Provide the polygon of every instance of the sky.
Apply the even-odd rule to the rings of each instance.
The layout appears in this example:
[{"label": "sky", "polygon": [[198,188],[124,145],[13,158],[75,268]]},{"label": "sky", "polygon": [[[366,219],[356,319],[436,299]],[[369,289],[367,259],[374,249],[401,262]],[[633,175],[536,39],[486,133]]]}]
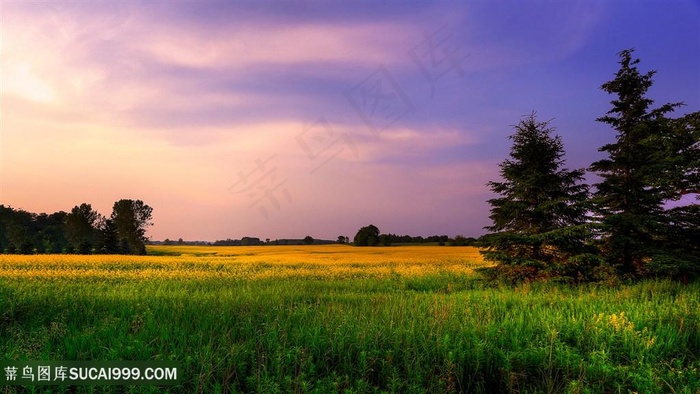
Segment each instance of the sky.
[{"label": "sky", "polygon": [[615,139],[614,130],[594,120],[609,111],[611,97],[599,88],[619,70],[618,51],[634,47],[641,71],[658,70],[648,96],[657,104],[684,101],[676,116],[700,110],[700,1],[650,1],[354,2],[289,1],[243,2],[205,1],[2,1],[0,5],[0,204],[33,212],[57,212],[87,202],[104,215],[110,215],[113,203],[121,198],[140,199],[153,208],[153,224],[147,235],[154,239],[212,240],[243,237],[336,239],[338,235],[353,236],[360,227],[373,223],[384,233],[419,235],[480,236],[489,223],[489,181],[499,179],[498,164],[508,157],[513,126],[535,110],[538,120],[549,120],[564,142],[568,169],[585,167],[602,157],[597,148]]}]

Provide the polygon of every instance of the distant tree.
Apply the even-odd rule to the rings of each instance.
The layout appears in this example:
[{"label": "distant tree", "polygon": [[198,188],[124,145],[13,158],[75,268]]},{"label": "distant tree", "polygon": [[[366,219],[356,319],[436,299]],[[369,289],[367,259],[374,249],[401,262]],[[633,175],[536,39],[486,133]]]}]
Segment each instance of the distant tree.
[{"label": "distant tree", "polygon": [[380,234],[378,238],[378,244],[379,244],[383,246],[391,246],[392,242],[391,237],[387,234]]},{"label": "distant tree", "polygon": [[337,243],[341,244],[345,244],[347,241],[346,237],[341,235],[339,237],[338,235]]},{"label": "distant tree", "polygon": [[90,204],[84,203],[75,207],[68,213],[61,211],[50,214],[43,213],[37,214],[0,205],[0,253],[93,253],[145,253],[145,226],[150,225],[151,208],[139,201],[122,200],[116,204],[110,220],[93,210]]},{"label": "distant tree", "polygon": [[468,238],[463,235],[457,235],[450,243],[451,246],[471,246],[475,244],[476,243],[476,239],[471,237]]},{"label": "distant tree", "polygon": [[45,213],[38,214],[32,214],[31,216],[32,218],[30,228],[30,232],[31,242],[33,246],[32,251],[39,254],[46,253],[47,241],[44,239],[45,235],[45,229],[48,225],[48,215]]},{"label": "distant tree", "polygon": [[179,238],[177,242],[178,245],[184,245],[185,243],[183,239],[181,238]]},{"label": "distant tree", "polygon": [[118,229],[113,219],[105,219],[100,227],[100,241],[99,252],[105,254],[116,254],[120,252],[120,243],[119,238]]},{"label": "distant tree", "polygon": [[447,235],[431,235],[433,236],[428,236],[424,241],[426,242],[437,243],[442,246],[446,242],[450,239]]},{"label": "distant tree", "polygon": [[369,226],[362,227],[357,233],[354,238],[354,244],[357,246],[374,246],[378,245],[379,241],[379,237],[380,231],[376,226],[372,225],[367,225]]},{"label": "distant tree", "polygon": [[10,221],[14,211],[11,207],[5,207],[4,205],[0,205],[0,253],[4,253],[9,252],[9,247],[10,243],[8,237],[8,233],[7,226]]},{"label": "distant tree", "polygon": [[119,245],[122,253],[137,254],[146,254],[145,243],[147,239],[145,235],[147,227],[151,225],[152,213],[152,208],[139,200],[122,199],[114,203],[111,219],[114,223],[117,229],[119,241]]},{"label": "distant tree", "polygon": [[90,204],[84,203],[79,206],[75,206],[66,217],[65,227],[66,233],[66,237],[70,243],[74,251],[81,254],[87,254],[91,253],[97,242],[98,233],[97,226],[101,216],[97,211],[93,210]]},{"label": "distant tree", "polygon": [[241,242],[240,240],[240,245],[245,246],[254,246],[259,245],[261,244],[261,240],[259,238],[255,237],[242,237]]},{"label": "distant tree", "polygon": [[35,215],[29,212],[22,210],[14,210],[11,207],[5,214],[4,232],[7,240],[7,251],[11,253],[30,254],[34,253],[33,221]]},{"label": "distant tree", "polygon": [[314,238],[310,236],[306,236],[303,240],[303,243],[306,245],[312,245],[314,242]]},{"label": "distant tree", "polygon": [[65,224],[68,214],[62,210],[49,215],[45,214],[37,215],[35,219],[36,225],[35,244],[39,253],[62,253],[68,249],[68,240],[66,239]]},{"label": "distant tree", "polygon": [[565,163],[563,145],[560,137],[552,135],[553,131],[548,122],[537,121],[534,113],[514,125],[515,133],[509,137],[513,142],[509,158],[500,164],[502,181],[489,183],[491,190],[501,196],[488,201],[491,206],[490,217],[494,225],[486,228],[493,233],[488,239],[488,249],[482,252],[487,260],[499,263],[503,274],[527,277],[539,276],[543,270],[550,271],[567,262],[569,257],[584,252],[589,233],[586,226],[586,202],[588,195],[588,187],[582,183],[584,171],[579,169],[571,171],[563,167]]},{"label": "distant tree", "polygon": [[413,236],[407,235],[400,236],[394,235],[393,240],[394,243],[412,243],[414,238]]}]

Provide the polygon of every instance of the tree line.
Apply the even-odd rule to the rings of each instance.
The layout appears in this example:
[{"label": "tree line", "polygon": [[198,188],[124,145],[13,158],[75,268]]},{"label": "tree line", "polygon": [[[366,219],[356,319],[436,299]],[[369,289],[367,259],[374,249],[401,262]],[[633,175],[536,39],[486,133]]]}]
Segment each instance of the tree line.
[{"label": "tree line", "polygon": [[[613,79],[603,84],[601,89],[613,96],[611,110],[596,120],[610,126],[615,133],[615,141],[598,148],[608,156],[593,163],[586,169],[568,170],[565,166],[565,153],[560,135],[555,135],[549,121],[537,121],[535,113],[522,119],[514,128],[510,157],[500,164],[501,180],[488,183],[490,189],[499,196],[489,200],[492,225],[487,228],[491,233],[484,237],[484,258],[499,264],[486,271],[491,277],[515,281],[554,277],[578,281],[594,281],[663,276],[687,279],[700,273],[700,206],[696,203],[686,204],[679,202],[684,196],[700,194],[700,111],[677,118],[667,116],[684,103],[668,103],[652,109],[653,101],[645,95],[653,83],[654,70],[642,74],[637,67],[639,60],[633,58],[633,48],[619,53],[620,68]],[[583,181],[588,170],[599,180],[590,187]]]},{"label": "tree line", "polygon": [[[390,246],[394,244],[412,244],[435,243],[441,246],[449,245],[452,246],[474,246],[478,244],[478,240],[474,238],[461,235],[451,238],[446,235],[437,235],[425,237],[419,236],[413,236],[407,235],[399,236],[395,234],[382,234],[377,226],[372,224],[360,228],[353,239],[353,246]],[[343,241],[339,236],[339,243],[345,243],[348,237],[343,237]]]},{"label": "tree line", "polygon": [[0,205],[0,252],[24,254],[43,253],[108,254],[146,254],[145,244],[148,240],[145,235],[147,227],[151,225],[152,208],[139,200],[122,199],[114,203],[111,215],[107,217],[94,210],[90,204],[84,203],[76,206],[69,212],[61,211],[50,214],[43,213],[39,214]]}]

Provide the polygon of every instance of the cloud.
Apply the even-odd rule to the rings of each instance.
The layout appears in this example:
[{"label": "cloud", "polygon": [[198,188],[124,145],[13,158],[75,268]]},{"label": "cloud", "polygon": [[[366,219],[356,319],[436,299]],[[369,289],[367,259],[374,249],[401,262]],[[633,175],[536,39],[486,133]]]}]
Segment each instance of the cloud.
[{"label": "cloud", "polygon": [[423,125],[420,129],[408,127],[387,129],[378,134],[378,139],[361,133],[358,139],[358,149],[362,160],[368,162],[378,162],[403,163],[407,165],[417,165],[430,163],[437,157],[439,152],[454,149],[460,149],[478,143],[476,133],[463,130],[445,128],[435,124],[433,125]]},{"label": "cloud", "polygon": [[397,22],[338,23],[331,21],[300,23],[294,21],[238,20],[218,26],[173,24],[155,14],[126,3],[122,7],[110,6],[110,14],[87,5],[77,4],[58,6],[14,3],[7,6],[2,27],[3,97],[25,99],[25,109],[35,103],[37,113],[64,113],[63,119],[77,113],[99,112],[107,123],[134,127],[139,130],[169,130],[165,137],[176,141],[188,138],[184,134],[195,128],[251,123],[256,121],[269,122],[271,117],[292,118],[319,106],[331,85],[334,93],[342,91],[337,78],[347,77],[347,69],[362,70],[382,64],[409,63],[407,56],[398,56],[402,49],[400,43],[410,28]]},{"label": "cloud", "polygon": [[224,69],[236,72],[253,73],[261,67],[284,67],[301,64],[314,65],[322,64],[333,65],[329,70],[333,70],[342,65],[346,67],[392,63],[398,59],[393,54],[391,48],[399,46],[400,38],[405,36],[406,27],[386,22],[360,25],[332,24],[317,22],[308,24],[277,25],[262,23],[240,23],[218,32],[221,36],[213,37],[205,31],[194,31],[176,26],[163,26],[133,45],[136,49],[146,55],[165,63],[186,67],[210,69]]}]

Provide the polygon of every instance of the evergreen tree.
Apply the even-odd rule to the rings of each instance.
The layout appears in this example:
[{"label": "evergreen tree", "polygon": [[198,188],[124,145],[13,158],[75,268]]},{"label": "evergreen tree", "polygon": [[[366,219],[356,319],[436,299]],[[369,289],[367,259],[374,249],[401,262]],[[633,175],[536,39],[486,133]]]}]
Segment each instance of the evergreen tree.
[{"label": "evergreen tree", "polygon": [[661,118],[655,119],[657,132],[651,135],[649,144],[654,148],[652,160],[656,173],[649,180],[663,191],[665,200],[678,200],[682,197],[689,194],[700,194],[700,110],[675,119]]},{"label": "evergreen tree", "polygon": [[646,97],[646,93],[653,83],[654,70],[642,75],[636,67],[640,60],[632,58],[633,49],[619,52],[621,66],[614,79],[602,85],[602,90],[617,96],[611,103],[613,107],[599,121],[610,125],[617,133],[616,142],[602,146],[599,150],[608,154],[608,158],[593,163],[590,168],[600,176],[601,182],[595,185],[594,206],[599,221],[601,248],[609,262],[615,266],[622,274],[634,276],[644,275],[648,268],[645,263],[655,256],[663,256],[660,260],[667,260],[671,247],[667,242],[680,236],[678,222],[687,222],[687,215],[680,219],[680,212],[666,211],[664,205],[669,200],[678,199],[693,182],[697,183],[697,162],[693,163],[692,155],[694,142],[692,129],[683,129],[678,121],[671,121],[664,116],[683,103],[666,104],[656,109],[649,109],[654,101]]},{"label": "evergreen tree", "polygon": [[[662,190],[667,200],[676,201],[687,195],[696,195],[695,201],[700,198],[700,112],[695,112],[676,119],[668,119],[662,122],[664,132],[654,136],[652,143],[659,147],[654,162],[660,174],[653,179],[657,185],[663,186]],[[647,267],[652,274],[687,279],[700,273],[700,206],[697,202],[685,201],[664,204],[665,206],[656,236],[658,246],[653,250]]]},{"label": "evergreen tree", "polygon": [[109,219],[105,219],[100,229],[100,247],[99,249],[100,253],[109,254],[116,254],[120,252],[118,230],[113,220]]},{"label": "evergreen tree", "polygon": [[548,122],[538,122],[534,113],[514,125],[515,133],[509,137],[513,142],[510,155],[500,166],[503,180],[499,182],[489,182],[490,190],[502,196],[488,201],[491,206],[490,217],[494,225],[485,228],[495,233],[486,238],[487,250],[482,252],[487,260],[501,263],[501,274],[529,277],[539,276],[542,270],[554,271],[561,270],[560,265],[567,263],[568,258],[586,251],[585,243],[588,237],[586,222],[586,201],[588,197],[588,186],[582,183],[584,171],[580,169],[571,171],[563,167],[565,163],[563,145],[560,136],[552,136],[553,131]]}]

